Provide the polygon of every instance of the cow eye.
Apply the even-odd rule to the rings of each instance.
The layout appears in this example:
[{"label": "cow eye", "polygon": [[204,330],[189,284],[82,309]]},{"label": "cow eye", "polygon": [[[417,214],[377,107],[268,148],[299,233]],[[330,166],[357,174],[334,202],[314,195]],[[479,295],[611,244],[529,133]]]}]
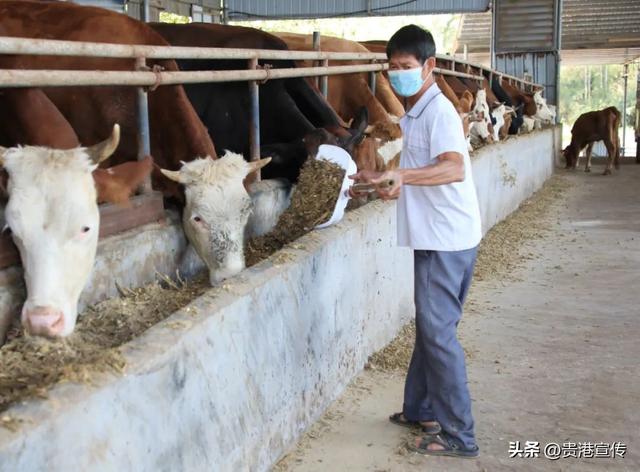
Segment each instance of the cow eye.
[{"label": "cow eye", "polygon": [[7,235],[11,235],[12,233],[12,231],[9,225],[5,225],[2,229],[2,233],[3,233]]},{"label": "cow eye", "polygon": [[199,223],[203,220],[202,219],[200,216],[194,216],[193,219],[194,222]]},{"label": "cow eye", "polygon": [[84,234],[89,232],[90,231],[90,227],[86,226],[83,226],[81,230],[82,231],[80,232]]}]

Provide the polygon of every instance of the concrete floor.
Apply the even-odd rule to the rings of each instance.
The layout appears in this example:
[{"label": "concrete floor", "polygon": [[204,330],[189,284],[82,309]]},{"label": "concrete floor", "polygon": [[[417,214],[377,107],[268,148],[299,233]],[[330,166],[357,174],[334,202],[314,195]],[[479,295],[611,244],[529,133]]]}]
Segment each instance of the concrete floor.
[{"label": "concrete floor", "polygon": [[[564,200],[549,211],[552,231],[546,239],[525,243],[523,249],[536,257],[524,262],[516,274],[501,280],[475,283],[460,331],[466,352],[477,435],[482,454],[478,459],[430,458],[407,452],[402,446],[412,436],[404,429],[388,423],[387,415],[401,408],[403,380],[402,374],[365,370],[311,431],[275,469],[285,471],[498,471],[503,470],[640,471],[640,364],[640,165],[626,164],[612,176],[600,176],[602,167],[594,164],[593,173],[559,171],[573,183]],[[628,450],[624,458],[562,459],[554,461],[541,457],[535,459],[509,458],[509,441],[537,441],[543,446],[550,442],[624,442]]]}]

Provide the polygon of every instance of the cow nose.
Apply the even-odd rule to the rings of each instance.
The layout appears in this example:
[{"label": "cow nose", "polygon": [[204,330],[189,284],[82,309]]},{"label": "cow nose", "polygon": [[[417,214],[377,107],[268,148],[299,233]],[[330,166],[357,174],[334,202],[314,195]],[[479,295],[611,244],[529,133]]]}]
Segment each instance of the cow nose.
[{"label": "cow nose", "polygon": [[56,337],[63,331],[64,325],[64,317],[62,311],[51,307],[41,306],[37,306],[25,312],[25,328],[28,333],[35,336]]}]

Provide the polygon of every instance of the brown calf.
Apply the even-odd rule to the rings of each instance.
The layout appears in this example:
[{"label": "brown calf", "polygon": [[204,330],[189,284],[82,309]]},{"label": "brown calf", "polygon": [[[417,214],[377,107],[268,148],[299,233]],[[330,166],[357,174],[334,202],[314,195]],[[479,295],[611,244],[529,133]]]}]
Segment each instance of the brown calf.
[{"label": "brown calf", "polygon": [[566,168],[576,169],[580,152],[587,146],[586,155],[587,158],[585,168],[585,172],[590,172],[591,164],[591,154],[594,142],[602,140],[607,148],[608,156],[607,163],[603,175],[611,174],[612,163],[617,170],[619,167],[619,147],[618,128],[620,124],[621,115],[617,108],[612,106],[601,110],[588,112],[580,115],[574,124],[571,131],[572,135],[571,142],[563,151],[566,162]]}]

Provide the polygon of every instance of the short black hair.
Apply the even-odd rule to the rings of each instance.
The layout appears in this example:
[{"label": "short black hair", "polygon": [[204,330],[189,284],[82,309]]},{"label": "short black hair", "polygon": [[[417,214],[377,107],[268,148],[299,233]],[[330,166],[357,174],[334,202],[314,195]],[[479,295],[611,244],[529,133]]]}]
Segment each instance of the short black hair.
[{"label": "short black hair", "polygon": [[387,44],[386,53],[389,59],[395,54],[402,53],[413,55],[420,63],[424,64],[429,57],[434,57],[436,53],[436,49],[434,40],[432,34],[428,31],[416,25],[412,24],[400,28],[390,39]]}]

